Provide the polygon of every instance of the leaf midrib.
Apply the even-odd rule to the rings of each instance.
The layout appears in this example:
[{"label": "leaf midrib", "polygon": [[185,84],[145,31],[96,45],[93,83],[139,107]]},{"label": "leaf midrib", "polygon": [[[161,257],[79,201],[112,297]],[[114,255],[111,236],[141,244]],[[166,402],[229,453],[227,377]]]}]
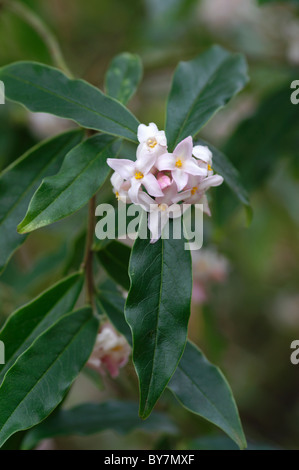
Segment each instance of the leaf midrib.
[{"label": "leaf midrib", "polygon": [[[26,190],[19,196],[15,202],[11,207],[4,217],[4,218],[1,219],[0,224],[0,228],[2,224],[5,220],[6,220],[8,216],[15,208],[20,201],[20,200],[24,198],[28,192],[29,192],[36,182],[41,176],[58,157],[61,151],[62,153],[64,149],[70,145],[70,142],[67,142],[56,154],[54,158],[53,156],[50,160],[34,178],[30,183]],[[41,145],[36,151],[40,150],[42,147]],[[36,152],[32,152],[31,155],[34,153]],[[48,141],[51,142],[52,140]]]},{"label": "leaf midrib", "polygon": [[[65,352],[66,350],[72,343],[77,337],[79,335],[83,328],[85,328],[88,322],[90,322],[91,318],[90,318],[86,321],[85,321],[83,325],[80,325],[80,327],[76,334],[75,334],[63,349],[61,352],[50,365],[35,384],[34,385],[26,394],[24,397],[6,420],[0,429],[0,437],[5,425],[6,426],[7,426],[9,422],[17,411],[18,409],[31,392],[32,392],[41,381],[48,372],[55,364],[61,357]],[[26,352],[24,352],[19,358],[16,362],[15,365],[19,361]],[[0,392],[2,390],[1,389],[4,384],[4,381],[0,388]],[[32,347],[33,347],[36,342],[35,341],[32,345]],[[41,337],[38,337],[36,341],[39,341],[37,340]]]},{"label": "leaf midrib", "polygon": [[164,252],[164,241],[165,240],[161,239],[161,246],[162,244],[161,251],[161,279],[159,293],[158,308],[156,325],[156,329],[155,342],[153,355],[152,366],[150,377],[150,381],[149,383],[148,390],[144,407],[144,411],[147,409],[149,400],[151,386],[153,378],[154,367],[156,360],[157,345],[158,335],[158,329],[160,316],[161,306],[162,291],[163,281],[163,274],[164,268],[163,270]]},{"label": "leaf midrib", "polygon": [[[84,166],[84,167],[78,175],[69,182],[58,195],[47,204],[42,211],[33,217],[29,222],[29,223],[23,225],[21,222],[20,227],[21,228],[30,227],[34,220],[38,218],[52,205],[64,194],[64,192],[68,190],[70,186],[72,186],[86,171],[90,166],[94,164],[94,163],[107,148],[112,145],[112,141],[111,143],[106,145],[96,155],[93,159],[88,161],[87,165]],[[54,178],[58,176],[60,174],[59,173],[56,175],[54,175]],[[83,145],[85,144],[80,144]]]},{"label": "leaf midrib", "polygon": [[[103,114],[73,99],[67,98],[62,96],[47,88],[40,86],[33,82],[27,79],[26,80],[19,77],[6,72],[6,76],[13,79],[25,84],[30,85],[52,96],[56,97],[61,100],[69,103],[74,104],[100,117],[112,122],[118,126],[122,127],[134,135],[134,131],[127,126],[123,124],[121,124],[117,121],[109,116]],[[93,87],[86,82],[89,87],[96,90],[99,94],[105,98],[105,95],[99,90]],[[72,118],[68,118],[76,122],[80,125],[78,121]],[[81,80],[76,80],[79,82],[86,83]],[[109,97],[108,98],[113,100],[113,98]],[[117,134],[111,134],[117,136]],[[133,142],[137,142],[134,139]],[[127,109],[124,107],[125,111]],[[135,117],[132,115],[133,119]]]},{"label": "leaf midrib", "polygon": [[[205,398],[207,401],[209,403],[215,408],[217,412],[224,420],[228,425],[231,430],[233,431],[233,435],[234,435],[238,442],[240,442],[240,439],[235,430],[231,427],[230,423],[220,410],[216,407],[215,403],[205,394],[199,386],[193,379],[185,370],[181,365],[180,363],[177,368],[182,371],[182,372],[190,381],[200,392]],[[184,407],[188,408],[185,404]],[[182,402],[183,404],[182,400],[178,399]],[[197,413],[195,414],[199,414],[201,413]],[[194,410],[191,411],[194,412]]]},{"label": "leaf midrib", "polygon": [[[215,75],[219,72],[227,60],[231,58],[227,56],[221,63],[214,71],[204,86],[196,96],[190,109],[186,115],[185,119],[180,127],[178,132],[177,137],[173,145],[174,149],[175,148],[179,140],[181,134],[183,130],[186,125],[186,123],[190,116],[193,112],[194,108],[203,92],[208,88],[206,87],[211,86],[211,85],[215,79]],[[204,124],[202,124],[201,129],[203,125]]]},{"label": "leaf midrib", "polygon": [[[62,297],[58,298],[58,299],[52,306],[52,307],[40,321],[30,333],[24,340],[22,344],[24,344],[36,330],[46,318],[48,318],[51,313],[53,310],[59,303],[70,291],[75,285],[78,280],[79,280],[79,275],[78,278],[73,284],[72,283],[69,287],[64,293]],[[7,368],[5,363],[4,367],[0,371],[0,389],[6,375],[10,369],[16,363],[14,362],[11,366]],[[12,360],[21,348],[21,346],[19,346],[13,353],[9,359],[8,360],[7,365]],[[6,372],[3,375],[2,371],[6,368]],[[38,301],[43,295],[41,294],[38,299],[35,300]],[[21,353],[22,354],[26,351],[27,351],[27,349]],[[59,319],[55,320],[59,322]]]}]

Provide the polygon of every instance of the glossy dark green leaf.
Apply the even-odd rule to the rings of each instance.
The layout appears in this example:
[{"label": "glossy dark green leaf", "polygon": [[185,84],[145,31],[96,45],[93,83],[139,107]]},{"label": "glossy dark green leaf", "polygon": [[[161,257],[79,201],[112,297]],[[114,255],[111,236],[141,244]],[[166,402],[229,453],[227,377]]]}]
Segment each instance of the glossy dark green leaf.
[{"label": "glossy dark green leaf", "polygon": [[221,108],[237,93],[242,89],[248,80],[247,73],[247,66],[244,57],[238,54],[233,54],[217,46],[215,46],[210,49],[193,60],[186,62],[181,62],[176,69],[168,102],[166,124],[166,134],[168,141],[168,147],[171,152],[180,141],[189,136],[195,136],[199,131],[216,112]]},{"label": "glossy dark green leaf", "polygon": [[0,257],[0,273],[12,255],[19,246],[25,241],[26,237],[17,233],[17,226],[24,216],[31,198],[40,183],[41,179],[46,176],[55,174],[59,169],[65,156],[73,147],[79,143],[83,136],[83,132],[75,130],[60,135],[38,145],[31,149],[0,174],[0,238],[1,242]]},{"label": "glossy dark green leaf", "polygon": [[[299,119],[298,106],[292,104],[290,98],[291,91],[289,83],[285,83],[283,86],[266,96],[257,109],[251,116],[242,121],[224,146],[224,150],[232,162],[239,170],[247,187],[252,191],[262,185],[272,173],[278,161],[285,156],[298,160],[298,133]],[[281,119],[277,119],[277,109],[279,109]]]},{"label": "glossy dark green leaf", "polygon": [[128,273],[128,269],[129,261],[131,253],[131,248],[124,244],[117,241],[113,241],[110,243],[101,250],[97,252],[97,257],[99,261],[109,275],[115,282],[128,291],[130,287],[130,281]]},{"label": "glossy dark green leaf", "polygon": [[70,276],[44,292],[31,302],[20,308],[10,316],[0,332],[0,339],[5,345],[6,365],[0,365],[0,385],[3,380],[5,374],[23,352],[30,347],[37,337],[44,332],[50,327],[60,318],[72,310],[77,300],[82,288],[84,278],[82,273],[78,273]]},{"label": "glossy dark green leaf", "polygon": [[226,155],[217,149],[212,145],[202,140],[197,140],[196,145],[201,145],[208,146],[211,151],[213,155],[213,169],[223,177],[225,182],[241,203],[248,207],[250,206],[249,197],[248,193],[243,184],[241,180],[241,177],[238,171],[231,162]]},{"label": "glossy dark green leaf", "polygon": [[97,88],[82,80],[71,80],[59,70],[42,64],[31,62],[17,62],[0,69],[0,79],[4,82],[7,99],[20,103],[33,112],[46,112],[64,118],[71,119],[86,128],[97,130],[137,142],[137,132],[138,120],[122,104],[104,94]]},{"label": "glossy dark green leaf", "polygon": [[97,291],[96,302],[97,308],[100,315],[106,315],[117,330],[124,336],[125,336],[129,344],[132,346],[132,334],[129,326],[124,316],[125,300],[118,289],[116,284],[110,280],[106,280],[105,282],[100,285]]},{"label": "glossy dark green leaf", "polygon": [[184,353],[177,369],[169,384],[169,388],[185,408],[201,416],[214,424],[220,428],[242,449],[246,447],[246,442],[235,401],[230,387],[224,376],[218,368],[209,362],[198,348],[190,342],[187,343]]},{"label": "glossy dark green leaf", "polygon": [[106,74],[105,83],[106,91],[108,95],[126,105],[133,95],[134,95],[142,77],[142,63],[139,56],[131,53],[123,53],[116,56],[111,62]]},{"label": "glossy dark green leaf", "polygon": [[[175,394],[181,404],[193,413],[197,414],[210,421],[229,435],[241,448],[246,447],[246,442],[240,421],[237,408],[229,385],[220,370],[209,362],[197,347],[188,341],[184,352],[180,362],[174,374],[167,387]],[[99,288],[98,301],[99,313],[106,313],[109,318],[119,332],[125,336],[130,344],[132,344],[131,333],[127,331],[128,326],[125,321],[122,306],[123,301],[109,280],[108,286],[106,284]]]},{"label": "glossy dark green leaf", "polygon": [[[275,170],[279,161],[285,157],[289,157],[291,162],[298,162],[298,134],[299,118],[298,107],[292,104],[290,98],[290,84],[291,80],[265,97],[255,112],[240,123],[223,147],[224,152],[240,173],[244,185],[250,192],[262,186]],[[232,194],[224,186],[218,188],[215,194],[215,204],[217,211],[213,211],[215,219],[221,225],[238,207]],[[277,119],[277,109],[279,109],[281,119]]]},{"label": "glossy dark green leaf", "polygon": [[185,348],[190,310],[190,306],[192,287],[192,269],[190,251],[185,249],[185,239],[172,239],[172,224],[170,224],[170,238],[165,240],[161,239],[151,245],[149,238],[144,240],[137,238],[132,251],[129,270],[131,281],[131,286],[127,300],[125,311],[126,319],[131,328],[133,336],[133,360],[139,378],[140,390],[140,415],[143,419],[148,416],[167,385],[177,366]]},{"label": "glossy dark green leaf", "polygon": [[27,233],[47,225],[51,224],[68,216],[75,212],[85,205],[98,190],[104,182],[110,171],[109,167],[106,162],[107,158],[114,155],[116,151],[113,147],[116,143],[114,138],[106,135],[96,135],[80,144],[68,153],[58,174],[51,177],[45,178],[31,200],[27,213],[23,221],[18,225],[18,233]]},{"label": "glossy dark green leaf", "polygon": [[133,402],[108,401],[108,402],[96,404],[90,403],[81,405],[69,410],[61,410],[50,417],[27,434],[22,445],[22,449],[31,449],[37,445],[40,440],[61,436],[75,435],[86,436],[104,431],[109,429],[121,434],[127,434],[137,428],[145,432],[156,432],[172,434],[176,434],[178,431],[172,420],[165,414],[155,411],[147,421],[142,421],[138,416],[138,404]]},{"label": "glossy dark green leaf", "polygon": [[7,373],[0,388],[0,447],[4,444],[7,439],[16,432],[30,428],[42,421],[56,408],[88,359],[92,351],[98,330],[98,321],[94,316],[91,308],[87,307],[63,317],[50,328],[37,338],[30,348],[25,351]]}]

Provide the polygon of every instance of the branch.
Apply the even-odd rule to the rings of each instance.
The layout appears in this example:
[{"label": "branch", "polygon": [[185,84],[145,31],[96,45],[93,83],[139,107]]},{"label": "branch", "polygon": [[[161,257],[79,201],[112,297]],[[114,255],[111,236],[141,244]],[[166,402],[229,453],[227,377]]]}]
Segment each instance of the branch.
[{"label": "branch", "polygon": [[95,216],[96,200],[95,196],[89,201],[89,207],[88,222],[86,243],[85,254],[83,263],[81,267],[85,270],[86,280],[86,297],[87,303],[93,305],[94,290],[93,271],[93,253],[92,249],[94,234]]}]

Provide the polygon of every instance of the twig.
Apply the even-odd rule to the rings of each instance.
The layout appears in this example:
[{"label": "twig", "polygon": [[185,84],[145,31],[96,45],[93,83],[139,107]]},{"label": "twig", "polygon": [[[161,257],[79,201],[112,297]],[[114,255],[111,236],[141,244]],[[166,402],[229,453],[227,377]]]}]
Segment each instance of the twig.
[{"label": "twig", "polygon": [[95,195],[89,202],[89,206],[88,223],[86,243],[85,254],[83,263],[82,267],[85,271],[86,279],[86,299],[87,303],[93,305],[94,292],[93,269],[93,253],[92,249],[94,233],[96,200]]}]

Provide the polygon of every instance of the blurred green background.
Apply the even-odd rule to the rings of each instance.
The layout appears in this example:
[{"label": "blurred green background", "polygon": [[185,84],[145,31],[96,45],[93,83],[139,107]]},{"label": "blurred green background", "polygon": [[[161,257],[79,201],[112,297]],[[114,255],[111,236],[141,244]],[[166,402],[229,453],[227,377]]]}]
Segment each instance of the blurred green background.
[{"label": "blurred green background", "polygon": [[[290,104],[291,81],[299,78],[299,7],[297,2],[271,2],[260,6],[256,0],[79,0],[27,0],[27,4],[45,21],[58,38],[67,61],[74,74],[102,88],[106,69],[114,55],[124,51],[140,54],[144,65],[144,79],[130,106],[142,123],[154,121],[163,129],[166,99],[171,85],[171,77],[178,61],[190,59],[215,43],[246,55],[249,65],[250,84],[204,128],[200,136],[224,151],[240,171],[244,184],[250,192],[254,215],[251,224],[247,226],[243,208],[239,206],[226,188],[212,189],[212,218],[205,221],[205,235],[204,248],[216,250],[227,259],[226,273],[221,283],[215,282],[207,275],[203,282],[206,298],[204,302],[194,302],[191,322],[192,338],[225,373],[233,389],[249,441],[277,447],[299,449],[299,367],[290,363],[290,343],[299,337],[299,251],[298,236],[299,216],[298,207],[299,185],[299,107]],[[49,228],[34,233],[16,254],[0,279],[0,322],[17,307],[31,298],[74,266],[69,261],[75,249],[79,251],[86,215],[84,211]],[[159,407],[169,409],[183,431],[181,437],[170,440],[155,436],[150,439],[137,433],[121,438],[109,432],[90,438],[72,438],[56,441],[57,448],[168,448],[192,448],[224,445],[216,429],[180,408],[172,397],[165,395]],[[54,124],[31,116],[21,107],[9,104],[0,107],[0,169],[4,168],[42,137],[63,130],[65,124],[60,122]],[[39,36],[19,18],[1,9],[0,14],[0,66],[18,60],[33,60],[51,64],[51,59]],[[106,396],[122,397],[125,391],[132,399],[131,382],[136,380],[130,366],[123,371],[117,384],[105,378],[106,391],[100,391],[81,375],[68,400],[72,404],[91,399],[96,400]],[[194,279],[203,277],[204,273],[195,273],[200,266],[194,262]],[[207,434],[218,438],[207,443],[201,437]]]}]

